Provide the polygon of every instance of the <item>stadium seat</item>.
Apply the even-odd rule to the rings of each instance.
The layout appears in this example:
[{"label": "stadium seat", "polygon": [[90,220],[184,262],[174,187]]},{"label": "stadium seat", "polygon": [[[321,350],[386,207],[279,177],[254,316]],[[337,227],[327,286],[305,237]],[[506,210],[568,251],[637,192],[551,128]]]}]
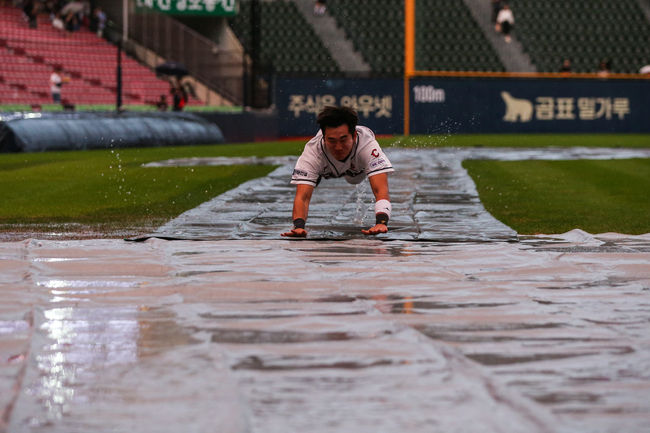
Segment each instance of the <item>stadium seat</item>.
[{"label": "stadium seat", "polygon": [[[46,104],[51,103],[49,78],[55,65],[61,65],[63,69],[62,74],[72,79],[62,87],[62,97],[74,104],[115,104],[115,78],[117,66],[116,48],[90,31],[83,29],[70,35],[65,35],[54,29],[46,16],[39,17],[38,29],[29,28],[22,18],[20,9],[14,6],[0,6],[0,61],[2,65],[3,90],[0,94],[0,103]],[[157,78],[154,72],[124,54],[122,62],[125,104],[143,104],[149,100],[157,100],[160,94],[169,92],[169,82]],[[201,101],[190,101],[195,105]]]},{"label": "stadium seat", "polygon": [[[471,16],[463,2],[456,0],[417,0],[416,5],[416,68],[422,70],[470,70],[479,71],[504,69],[492,48]],[[336,0],[328,0],[328,9],[369,64],[375,72],[394,75],[403,73],[404,20],[403,3],[387,0],[360,0],[356,1]],[[477,51],[488,54],[485,58],[472,57],[464,54]],[[459,58],[441,55],[440,51],[451,51],[459,54]]]},{"label": "stadium seat", "polygon": [[571,58],[573,72],[596,72],[599,61],[607,57],[612,60],[612,72],[635,73],[644,65],[650,62],[650,26],[636,0],[601,1],[597,0],[546,0],[542,3],[538,0],[512,0],[510,4],[516,16],[516,35],[540,72],[556,72],[564,58]]},{"label": "stadium seat", "polygon": [[[337,72],[338,67],[310,25],[304,18],[293,2],[285,0],[259,1],[260,8],[261,30],[261,51],[260,56],[269,72],[289,73]],[[248,53],[251,49],[250,16],[251,0],[240,0],[240,14],[229,19],[229,24]]]}]

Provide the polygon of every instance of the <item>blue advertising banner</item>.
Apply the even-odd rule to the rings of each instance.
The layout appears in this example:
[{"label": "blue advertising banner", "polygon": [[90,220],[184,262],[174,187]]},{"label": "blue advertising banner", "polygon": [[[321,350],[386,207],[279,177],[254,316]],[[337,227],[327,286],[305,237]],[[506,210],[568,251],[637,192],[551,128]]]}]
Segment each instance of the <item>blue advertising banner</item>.
[{"label": "blue advertising banner", "polygon": [[410,134],[494,132],[554,132],[558,133],[601,132],[650,132],[650,80],[536,79],[450,78],[417,77],[410,81]]},{"label": "blue advertising banner", "polygon": [[326,105],[339,105],[353,107],[359,114],[360,124],[369,127],[377,134],[399,134],[403,129],[403,81],[396,79],[328,79],[296,78],[277,78],[275,82],[275,102],[279,118],[279,132],[281,136],[313,136],[318,130],[315,117]]},{"label": "blue advertising banner", "polygon": [[[410,80],[410,134],[482,133],[524,133],[528,132],[557,133],[633,133],[650,132],[650,80],[609,80],[546,78],[480,78],[418,77]],[[325,105],[344,105],[353,107],[358,111],[361,124],[368,126],[378,134],[403,134],[403,79],[318,79],[285,77],[276,79],[275,98],[278,116],[280,136],[311,136],[317,131],[316,115]]]}]

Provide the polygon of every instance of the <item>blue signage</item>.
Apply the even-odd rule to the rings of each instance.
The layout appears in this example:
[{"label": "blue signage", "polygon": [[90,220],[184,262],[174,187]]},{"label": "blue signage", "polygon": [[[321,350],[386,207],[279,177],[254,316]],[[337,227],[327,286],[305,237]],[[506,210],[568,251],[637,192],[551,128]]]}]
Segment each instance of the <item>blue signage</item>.
[{"label": "blue signage", "polygon": [[418,77],[410,81],[410,133],[415,134],[470,132],[555,132],[562,133],[585,132],[650,132],[650,80],[533,79],[447,78],[428,78]]},{"label": "blue signage", "polygon": [[[546,78],[476,78],[418,77],[410,80],[409,89],[410,134],[482,133],[524,133],[528,132],[567,133],[609,132],[614,133],[650,132],[650,80],[610,80]],[[403,134],[403,79],[335,79],[279,78],[276,82],[275,101],[279,119],[279,134],[286,136],[310,136],[317,132],[316,115],[325,105],[344,105],[353,107],[358,111],[361,124],[370,127],[377,134]]]},{"label": "blue signage", "polygon": [[395,79],[326,79],[294,78],[278,78],[275,83],[275,102],[279,117],[279,131],[282,136],[313,136],[318,130],[316,115],[327,105],[335,105],[350,106],[358,112],[361,124],[370,128],[377,134],[399,134],[403,128],[403,81]]}]

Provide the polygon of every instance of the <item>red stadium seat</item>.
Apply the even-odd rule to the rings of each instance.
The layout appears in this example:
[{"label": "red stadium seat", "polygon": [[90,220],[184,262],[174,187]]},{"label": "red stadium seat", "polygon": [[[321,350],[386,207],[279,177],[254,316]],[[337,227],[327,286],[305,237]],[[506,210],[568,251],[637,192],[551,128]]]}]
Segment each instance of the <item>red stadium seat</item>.
[{"label": "red stadium seat", "polygon": [[[38,28],[30,29],[22,17],[20,9],[8,6],[0,6],[0,64],[2,64],[0,87],[0,104],[46,104],[51,103],[49,78],[55,65],[62,65],[62,75],[70,78],[70,82],[62,86],[62,97],[73,104],[111,104],[115,102],[116,72],[117,67],[116,48],[106,41],[85,29],[69,35],[64,34],[53,28],[46,16],[38,17]],[[124,101],[128,104],[146,104],[148,100],[157,100],[160,94],[169,92],[169,85],[167,81],[159,79],[154,72],[123,54],[122,60]],[[200,102],[193,101],[195,105]]]}]

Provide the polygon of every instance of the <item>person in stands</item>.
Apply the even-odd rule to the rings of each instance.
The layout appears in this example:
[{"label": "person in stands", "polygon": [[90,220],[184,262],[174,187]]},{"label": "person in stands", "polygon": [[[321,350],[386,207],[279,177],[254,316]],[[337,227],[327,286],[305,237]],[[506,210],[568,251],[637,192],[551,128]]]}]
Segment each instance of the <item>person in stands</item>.
[{"label": "person in stands", "polygon": [[28,23],[30,28],[37,28],[37,18],[40,11],[41,3],[37,1],[31,0],[27,0],[23,2],[23,11],[25,18]]},{"label": "person in stands", "polygon": [[612,67],[612,63],[611,59],[605,58],[600,61],[598,67],[597,74],[602,77],[606,77],[611,73]]},{"label": "person in stands", "polygon": [[52,99],[55,104],[61,104],[61,88],[63,84],[63,78],[60,73],[61,73],[62,68],[58,65],[54,67],[54,69],[49,79]]},{"label": "person in stands", "polygon": [[165,94],[161,94],[158,101],[156,103],[157,110],[162,112],[167,111],[168,107],[167,99]]},{"label": "person in stands", "polygon": [[511,38],[510,33],[514,25],[515,21],[513,13],[508,4],[504,4],[497,17],[497,22],[496,27],[498,32],[499,31],[503,34],[506,43],[511,43]]},{"label": "person in stands", "polygon": [[567,58],[566,57],[563,61],[559,70],[560,73],[569,73],[572,71],[571,60]]},{"label": "person in stands", "polygon": [[186,105],[188,101],[188,95],[185,89],[180,80],[176,80],[176,81],[172,86],[171,92],[172,96],[172,111],[182,111]]},{"label": "person in stands", "polygon": [[326,0],[316,0],[314,4],[314,15],[319,16],[321,16],[325,14],[326,10]]}]

